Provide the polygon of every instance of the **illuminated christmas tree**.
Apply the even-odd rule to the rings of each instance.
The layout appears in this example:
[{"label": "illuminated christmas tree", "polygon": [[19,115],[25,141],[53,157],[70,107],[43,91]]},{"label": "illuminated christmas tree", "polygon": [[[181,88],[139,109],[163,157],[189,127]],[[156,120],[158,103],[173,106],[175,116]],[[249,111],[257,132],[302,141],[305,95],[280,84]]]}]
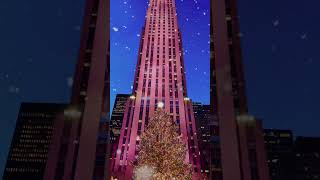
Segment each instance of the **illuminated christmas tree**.
[{"label": "illuminated christmas tree", "polygon": [[184,162],[186,153],[186,149],[185,144],[181,141],[181,137],[178,133],[178,128],[174,122],[169,115],[160,108],[155,112],[153,117],[150,121],[145,131],[141,136],[140,140],[141,140],[140,144],[138,157],[137,161],[137,165],[135,167],[135,178],[139,180],[149,179],[162,180],[172,179],[181,180],[191,179],[192,175],[191,165]]}]

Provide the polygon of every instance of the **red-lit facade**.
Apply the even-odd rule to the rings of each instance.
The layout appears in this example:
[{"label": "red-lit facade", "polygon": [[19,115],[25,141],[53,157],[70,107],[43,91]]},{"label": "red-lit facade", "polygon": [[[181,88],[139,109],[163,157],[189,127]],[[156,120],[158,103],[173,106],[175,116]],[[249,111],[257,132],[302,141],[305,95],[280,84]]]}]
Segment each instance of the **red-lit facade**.
[{"label": "red-lit facade", "polygon": [[242,57],[241,52],[240,39],[241,35],[238,23],[237,4],[237,0],[211,0],[210,45],[211,58],[210,56],[211,70],[210,82],[211,90],[210,96],[211,98],[210,103],[218,123],[218,140],[214,147],[213,156],[218,158],[213,167],[210,179],[219,180],[267,180],[269,179],[265,148],[264,145],[262,123],[249,115],[245,90],[245,86]]},{"label": "red-lit facade", "polygon": [[109,141],[108,136],[109,102],[109,54],[110,50],[109,43],[109,5],[109,0],[86,0],[79,52],[77,64],[75,70],[74,81],[70,105],[65,111],[64,117],[57,120],[55,125],[54,132],[53,141],[50,147],[44,179],[49,180],[59,179],[60,180],[89,180],[91,179],[100,180],[108,178],[108,157]]},{"label": "red-lit facade", "polygon": [[139,142],[139,136],[142,134],[150,119],[153,115],[157,107],[158,103],[163,103],[165,111],[169,113],[178,126],[184,142],[188,150],[185,161],[192,164],[193,172],[193,178],[197,180],[200,175],[200,161],[196,129],[191,100],[187,98],[186,81],[184,65],[181,34],[179,30],[176,11],[175,0],[150,0],[147,12],[145,25],[142,31],[140,45],[132,95],[129,99],[127,103],[121,130],[116,156],[111,164],[111,168],[113,176],[121,179],[130,179],[133,175],[133,164],[137,157]]}]

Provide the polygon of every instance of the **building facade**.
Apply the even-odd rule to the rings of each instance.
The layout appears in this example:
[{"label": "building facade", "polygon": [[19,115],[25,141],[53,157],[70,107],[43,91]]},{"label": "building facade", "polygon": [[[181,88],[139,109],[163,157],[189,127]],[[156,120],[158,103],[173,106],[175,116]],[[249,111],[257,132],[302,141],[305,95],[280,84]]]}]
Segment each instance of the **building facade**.
[{"label": "building facade", "polygon": [[123,119],[127,102],[130,96],[129,94],[117,94],[114,104],[112,113],[111,117],[110,126],[110,152],[109,156],[110,160],[109,163],[111,167],[114,165],[115,158],[116,156],[116,152],[119,140],[122,124]]},{"label": "building facade", "polygon": [[295,180],[316,180],[320,178],[320,138],[318,137],[297,137],[295,141],[294,149],[295,153]]},{"label": "building facade", "polygon": [[145,25],[142,31],[138,58],[132,94],[127,103],[116,154],[114,167],[111,167],[114,176],[121,179],[127,179],[133,175],[133,164],[138,153],[139,137],[142,133],[156,110],[158,104],[163,104],[163,109],[170,114],[172,119],[178,124],[183,141],[188,149],[185,160],[192,165],[194,180],[200,175],[200,161],[196,129],[191,101],[187,95],[183,55],[181,34],[178,26],[175,0],[150,0],[147,12]]},{"label": "building facade", "polygon": [[215,178],[216,179],[222,178],[221,173],[221,156],[219,150],[220,146],[218,141],[219,137],[218,129],[219,129],[217,121],[215,116],[210,105],[205,105],[200,103],[194,102],[193,107],[196,124],[199,144],[201,163],[201,172],[205,174],[209,179]]},{"label": "building facade", "polygon": [[270,177],[271,180],[289,180],[294,179],[294,166],[295,162],[294,151],[294,139],[293,134],[291,130],[268,129],[264,129],[264,139],[265,141],[267,154],[269,171]]},{"label": "building facade", "polygon": [[111,137],[110,142],[113,144],[118,142],[118,138],[119,138],[122,125],[123,118],[125,111],[126,103],[130,96],[129,94],[117,94],[116,97],[113,108],[112,115],[111,113],[110,129]]},{"label": "building facade", "polygon": [[294,136],[291,130],[271,129],[265,129],[264,132],[265,143],[267,148],[269,171],[271,180],[315,180],[320,178],[320,137],[298,137],[294,138]]},{"label": "building facade", "polygon": [[210,75],[211,97],[210,103],[217,119],[219,129],[218,130],[219,134],[218,138],[219,146],[217,154],[222,158],[218,168],[222,170],[211,179],[238,180],[265,180],[269,179],[268,174],[268,170],[266,162],[265,151],[263,140],[263,131],[260,121],[253,122],[252,119],[256,119],[248,115],[248,112],[245,88],[240,41],[241,34],[239,29],[238,20],[237,7],[236,0],[211,0],[211,12],[210,33],[211,71]]},{"label": "building facade", "polygon": [[55,121],[63,111],[66,105],[60,104],[38,103],[21,103],[20,109],[12,141],[7,160],[5,170],[3,176],[3,180],[14,180],[27,179],[40,180],[44,179],[44,173],[47,161],[49,146],[52,141],[53,132]]},{"label": "building facade", "polygon": [[108,162],[109,138],[108,134],[109,130],[109,102],[110,98],[109,85],[109,69],[110,65],[109,56],[110,49],[109,44],[109,17],[110,7],[109,0],[86,0],[85,5],[84,16],[77,64],[75,70],[72,93],[70,104],[65,113],[64,121],[57,123],[57,127],[54,133],[53,143],[50,147],[48,161],[45,173],[45,180],[52,180],[57,179],[61,180],[104,179],[108,176]]},{"label": "building facade", "polygon": [[211,146],[211,138],[209,122],[211,118],[210,115],[211,107],[208,105],[203,105],[202,103],[194,102],[193,103],[193,108],[196,125],[198,138],[198,143],[200,152],[201,164],[201,172],[204,173],[209,174],[209,170]]}]

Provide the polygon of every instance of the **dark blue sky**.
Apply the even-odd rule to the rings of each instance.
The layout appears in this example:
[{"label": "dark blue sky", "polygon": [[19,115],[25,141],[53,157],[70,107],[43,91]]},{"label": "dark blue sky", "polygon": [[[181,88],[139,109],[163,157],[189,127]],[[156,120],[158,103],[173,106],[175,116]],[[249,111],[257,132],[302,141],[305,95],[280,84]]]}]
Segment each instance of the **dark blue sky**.
[{"label": "dark blue sky", "polygon": [[[320,2],[316,0],[303,1],[299,0],[283,1],[274,0],[262,1],[238,0],[243,50],[249,107],[251,113],[263,119],[266,127],[293,129],[296,135],[320,136],[319,128],[320,124],[318,113],[320,98],[319,70],[320,64],[319,42],[320,38],[319,10]],[[14,127],[20,102],[24,101],[47,102],[66,102],[70,94],[70,79],[73,75],[78,50],[84,0],[69,0],[43,1],[37,0],[25,1],[12,0],[8,1],[0,1],[0,102],[0,176],[2,176],[3,168]],[[118,28],[118,32],[112,31],[113,38],[119,42],[119,50],[113,43],[112,50],[118,51],[120,55],[112,54],[125,63],[112,63],[112,92],[128,92],[132,83],[139,39],[137,35],[140,31],[145,13],[145,1],[138,0],[124,1],[111,0],[112,4],[120,10],[112,20],[112,27]],[[206,21],[207,15],[200,14],[208,6],[206,0],[199,0],[197,6],[193,0],[178,0],[179,25],[182,30],[187,70],[189,96],[197,101],[207,102],[208,95],[206,88],[207,77],[204,73],[208,69],[205,52],[202,56],[201,50],[205,49],[206,27],[195,24],[197,19],[201,17],[200,21]],[[118,35],[122,32],[127,32],[126,41]],[[128,15],[138,17],[140,20],[131,20]],[[127,10],[128,16],[124,11],[130,4],[132,9]],[[113,78],[119,75],[119,79]],[[200,12],[197,7],[201,8]]]}]

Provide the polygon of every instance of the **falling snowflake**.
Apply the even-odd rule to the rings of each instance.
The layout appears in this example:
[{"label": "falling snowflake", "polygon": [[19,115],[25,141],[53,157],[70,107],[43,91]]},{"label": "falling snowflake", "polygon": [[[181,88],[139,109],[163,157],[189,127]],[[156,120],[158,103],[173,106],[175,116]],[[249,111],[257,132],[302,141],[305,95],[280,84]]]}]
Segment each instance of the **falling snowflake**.
[{"label": "falling snowflake", "polygon": [[313,59],[311,58],[307,58],[305,61],[306,64],[312,64],[313,63]]},{"label": "falling snowflake", "polygon": [[32,63],[33,62],[33,58],[28,58],[27,61],[28,63]]},{"label": "falling snowflake", "polygon": [[111,28],[116,32],[118,32],[120,30],[116,27]]},{"label": "falling snowflake", "polygon": [[76,27],[75,25],[73,29],[76,31],[80,31],[81,29],[81,28],[78,24]]},{"label": "falling snowflake", "polygon": [[273,44],[271,48],[272,50],[272,52],[276,52],[277,50],[277,45]]},{"label": "falling snowflake", "polygon": [[19,93],[20,89],[17,87],[13,85],[11,85],[11,87],[10,85],[8,89],[9,93]]},{"label": "falling snowflake", "polygon": [[67,79],[67,83],[68,87],[72,87],[73,83],[73,78],[72,77],[68,77]]},{"label": "falling snowflake", "polygon": [[63,15],[63,10],[62,9],[58,9],[57,16],[62,17]]},{"label": "falling snowflake", "polygon": [[279,20],[275,20],[273,23],[273,26],[276,27],[279,25],[280,21]]}]

